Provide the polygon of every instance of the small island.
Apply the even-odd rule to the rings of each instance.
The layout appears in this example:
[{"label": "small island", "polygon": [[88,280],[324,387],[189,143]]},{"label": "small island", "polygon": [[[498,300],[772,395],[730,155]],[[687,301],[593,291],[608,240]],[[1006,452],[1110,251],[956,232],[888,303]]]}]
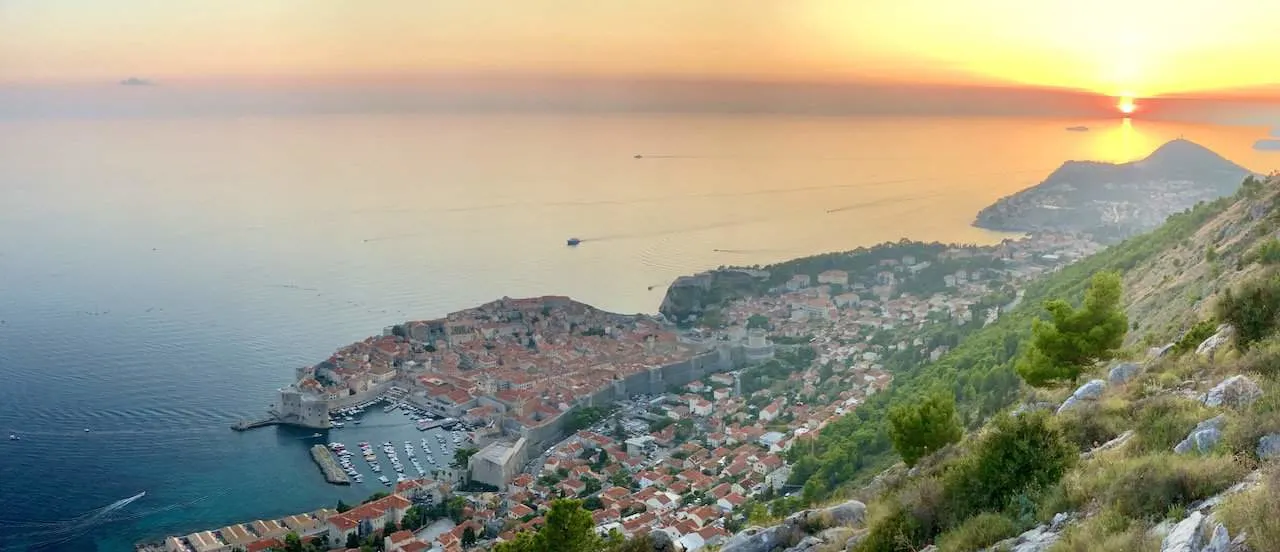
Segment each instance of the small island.
[{"label": "small island", "polygon": [[1090,130],[1090,128],[1086,126],[1072,126],[1066,128],[1067,131],[1078,132],[1086,132]]}]

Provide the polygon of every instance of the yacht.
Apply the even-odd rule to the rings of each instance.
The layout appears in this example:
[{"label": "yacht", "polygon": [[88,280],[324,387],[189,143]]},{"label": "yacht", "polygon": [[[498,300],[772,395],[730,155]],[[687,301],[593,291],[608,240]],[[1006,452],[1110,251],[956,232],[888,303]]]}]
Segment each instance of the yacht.
[{"label": "yacht", "polygon": [[408,478],[401,473],[397,475],[397,477],[396,481],[399,482],[403,482],[408,480]]},{"label": "yacht", "polygon": [[9,440],[13,441],[17,441],[21,439],[15,434],[10,434],[9,436]]},{"label": "yacht", "polygon": [[385,476],[379,476],[379,480],[383,485],[390,486],[390,480]]},{"label": "yacht", "polygon": [[334,428],[341,428],[345,425],[341,422],[333,421],[335,422],[331,422],[331,427]]},{"label": "yacht", "polygon": [[437,463],[433,456],[428,456],[428,461],[433,464]]}]

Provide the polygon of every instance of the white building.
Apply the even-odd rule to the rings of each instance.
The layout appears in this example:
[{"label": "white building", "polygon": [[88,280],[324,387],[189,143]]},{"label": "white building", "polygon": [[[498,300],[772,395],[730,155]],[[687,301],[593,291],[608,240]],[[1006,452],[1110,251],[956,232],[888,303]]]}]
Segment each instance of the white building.
[{"label": "white building", "polygon": [[523,456],[523,452],[527,444],[527,439],[522,437],[513,443],[507,442],[497,442],[489,444],[470,458],[468,464],[472,480],[500,488],[505,487],[508,481],[518,472]]}]

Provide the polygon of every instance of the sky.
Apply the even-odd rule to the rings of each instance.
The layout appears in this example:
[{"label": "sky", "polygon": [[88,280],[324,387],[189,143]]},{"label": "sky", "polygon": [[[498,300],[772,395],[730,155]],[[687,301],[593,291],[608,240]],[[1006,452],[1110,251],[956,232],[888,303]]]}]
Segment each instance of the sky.
[{"label": "sky", "polygon": [[588,79],[624,82],[744,82],[769,87],[832,85],[1062,89],[1101,97],[1246,96],[1280,97],[1280,65],[1273,62],[1280,40],[1273,24],[1280,19],[1280,2],[1265,0],[735,0],[381,0],[374,2],[295,0],[190,0],[0,0],[0,86],[18,87],[118,81],[132,76],[157,83],[320,83],[373,86],[452,79],[475,84],[485,79],[560,82]]}]

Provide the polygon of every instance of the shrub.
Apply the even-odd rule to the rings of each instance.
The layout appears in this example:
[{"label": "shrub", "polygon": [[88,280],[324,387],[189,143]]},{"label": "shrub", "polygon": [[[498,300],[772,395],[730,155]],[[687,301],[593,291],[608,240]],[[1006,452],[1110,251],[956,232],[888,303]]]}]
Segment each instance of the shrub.
[{"label": "shrub", "polygon": [[1105,510],[1067,530],[1060,541],[1050,548],[1048,552],[1124,552],[1153,551],[1160,550],[1160,539],[1148,533],[1143,524],[1132,521],[1111,510]]},{"label": "shrub", "polygon": [[1280,314],[1280,273],[1273,270],[1245,282],[1236,290],[1226,289],[1217,305],[1218,317],[1235,328],[1238,343],[1242,346],[1246,347],[1266,337],[1275,330]]},{"label": "shrub", "polygon": [[1212,319],[1206,319],[1198,322],[1189,329],[1174,345],[1172,352],[1176,355],[1183,354],[1187,352],[1194,351],[1198,346],[1202,342],[1215,334],[1217,329],[1218,323]]},{"label": "shrub", "polygon": [[1280,376],[1280,339],[1270,338],[1254,344],[1250,349],[1239,361],[1241,369],[1272,377]]},{"label": "shrub", "polygon": [[1208,417],[1209,411],[1199,403],[1175,396],[1161,395],[1139,401],[1134,407],[1134,437],[1128,447],[1137,452],[1169,452],[1179,442],[1199,423]]},{"label": "shrub", "polygon": [[1123,402],[1117,398],[1094,403],[1089,403],[1067,411],[1056,417],[1065,439],[1076,446],[1079,451],[1089,450],[1118,436],[1126,424],[1128,410]]},{"label": "shrub", "polygon": [[1067,491],[1075,505],[1082,505],[1095,497],[1119,515],[1134,519],[1152,519],[1163,516],[1172,508],[1183,507],[1221,491],[1239,479],[1245,470],[1228,456],[1175,456],[1169,452],[1123,460],[1107,459],[1095,463],[1090,470],[1073,474]]},{"label": "shrub", "polygon": [[1280,240],[1273,237],[1263,241],[1245,256],[1249,262],[1257,262],[1266,265],[1280,263]]},{"label": "shrub", "polygon": [[1068,467],[1078,458],[1078,451],[1064,439],[1060,430],[1050,422],[1049,414],[1044,411],[1031,411],[1016,417],[1005,415],[997,416],[986,433],[981,437],[972,454],[962,460],[946,477],[946,487],[951,495],[958,520],[981,511],[998,511],[1008,506],[1011,499],[1019,493],[1028,490],[1034,491],[1047,488],[1059,480]]},{"label": "shrub", "polygon": [[911,484],[898,493],[884,500],[873,512],[867,535],[859,544],[857,550],[865,552],[911,552],[919,549],[941,530],[944,518],[949,517],[945,509],[945,489],[937,478],[924,478]]},{"label": "shrub", "polygon": [[1256,449],[1259,439],[1265,435],[1280,432],[1280,383],[1265,378],[1260,383],[1264,392],[1260,398],[1238,415],[1230,416],[1224,430],[1224,441],[1230,450],[1256,459]]},{"label": "shrub", "polygon": [[990,513],[983,513],[968,519],[953,529],[939,536],[937,543],[939,552],[969,552],[988,547],[999,541],[1017,534],[1018,528],[1015,522],[1006,516]]},{"label": "shrub", "polygon": [[1275,522],[1280,519],[1280,472],[1273,469],[1267,472],[1263,485],[1256,489],[1229,497],[1218,511],[1220,518],[1234,533],[1243,531],[1247,533],[1246,541],[1253,550],[1280,550],[1280,523]]}]

